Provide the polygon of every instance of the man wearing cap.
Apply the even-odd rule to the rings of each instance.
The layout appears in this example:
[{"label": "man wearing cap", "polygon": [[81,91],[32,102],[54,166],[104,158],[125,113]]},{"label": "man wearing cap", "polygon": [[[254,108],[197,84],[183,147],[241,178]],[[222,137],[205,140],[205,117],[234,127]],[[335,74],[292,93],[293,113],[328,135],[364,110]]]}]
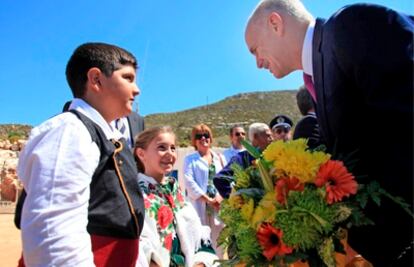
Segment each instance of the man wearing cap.
[{"label": "man wearing cap", "polygon": [[285,141],[293,139],[292,138],[291,133],[291,129],[293,125],[293,123],[291,119],[285,115],[278,115],[273,118],[269,124],[269,128],[271,129],[273,138],[274,141],[281,140]]}]

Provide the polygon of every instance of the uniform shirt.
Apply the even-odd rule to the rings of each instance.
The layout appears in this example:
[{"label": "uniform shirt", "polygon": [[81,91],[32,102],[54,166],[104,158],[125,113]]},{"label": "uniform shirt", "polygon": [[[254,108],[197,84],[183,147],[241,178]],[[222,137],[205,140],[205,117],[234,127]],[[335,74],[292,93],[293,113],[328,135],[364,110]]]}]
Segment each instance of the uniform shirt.
[{"label": "uniform shirt", "polygon": [[[27,144],[19,157],[18,174],[27,192],[27,196],[22,211],[21,231],[23,246],[23,255],[26,266],[94,266],[90,237],[86,229],[88,221],[89,186],[94,172],[99,162],[100,152],[83,123],[73,113],[66,112],[51,118],[32,130]],[[119,132],[113,130],[100,114],[93,108],[81,99],[74,99],[70,107],[79,111],[100,126],[108,139],[117,139],[121,137]]]}]

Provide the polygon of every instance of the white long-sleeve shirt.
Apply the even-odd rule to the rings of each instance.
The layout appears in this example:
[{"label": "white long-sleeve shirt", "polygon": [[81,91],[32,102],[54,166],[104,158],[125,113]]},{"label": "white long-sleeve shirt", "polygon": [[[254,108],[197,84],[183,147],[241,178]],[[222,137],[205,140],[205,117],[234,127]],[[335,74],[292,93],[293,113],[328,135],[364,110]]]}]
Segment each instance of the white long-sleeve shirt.
[{"label": "white long-sleeve shirt", "polygon": [[[86,229],[88,212],[88,205],[90,192],[89,187],[93,174],[99,162],[100,152],[83,123],[73,113],[66,112],[51,118],[32,130],[27,144],[19,156],[18,174],[27,192],[27,197],[23,206],[22,212],[21,231],[23,247],[23,255],[26,266],[94,266],[90,237]],[[118,139],[121,135],[117,130],[113,130],[98,112],[81,99],[74,99],[70,107],[79,111],[91,119],[100,126],[108,139],[114,138]]]}]

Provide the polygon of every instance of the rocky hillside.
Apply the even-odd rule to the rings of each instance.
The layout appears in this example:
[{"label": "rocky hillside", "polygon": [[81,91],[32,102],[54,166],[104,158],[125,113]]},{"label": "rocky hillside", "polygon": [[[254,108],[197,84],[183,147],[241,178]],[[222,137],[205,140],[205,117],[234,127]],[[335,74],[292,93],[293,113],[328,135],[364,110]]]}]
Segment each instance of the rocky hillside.
[{"label": "rocky hillside", "polygon": [[204,123],[210,126],[213,130],[215,137],[215,146],[226,146],[229,144],[228,135],[228,130],[231,125],[238,124],[244,125],[247,131],[247,126],[254,122],[262,122],[269,123],[272,118],[277,114],[284,114],[292,118],[295,123],[301,117],[296,104],[296,90],[286,90],[284,91],[256,92],[239,94],[226,98],[223,100],[210,105],[199,107],[178,112],[170,113],[151,114],[145,117],[147,127],[158,125],[170,125],[175,129],[181,146],[185,146],[189,144],[191,129],[193,125],[200,123]]},{"label": "rocky hillside", "polygon": [[[231,125],[238,124],[244,125],[247,131],[247,126],[254,122],[263,122],[267,123],[277,114],[284,114],[291,117],[295,123],[300,118],[300,114],[296,105],[296,90],[285,90],[281,91],[257,92],[238,94],[224,99],[218,102],[212,104],[177,112],[152,114],[145,117],[147,127],[159,125],[169,125],[173,127],[177,134],[180,146],[186,146],[190,144],[190,134],[192,126],[199,123],[204,123],[208,125],[212,128],[214,133],[216,146],[226,146],[229,144],[228,135],[228,130]],[[23,125],[7,124],[5,125],[0,125],[0,140],[8,139],[12,143],[17,140],[27,138],[29,132],[32,127],[28,125]]]}]

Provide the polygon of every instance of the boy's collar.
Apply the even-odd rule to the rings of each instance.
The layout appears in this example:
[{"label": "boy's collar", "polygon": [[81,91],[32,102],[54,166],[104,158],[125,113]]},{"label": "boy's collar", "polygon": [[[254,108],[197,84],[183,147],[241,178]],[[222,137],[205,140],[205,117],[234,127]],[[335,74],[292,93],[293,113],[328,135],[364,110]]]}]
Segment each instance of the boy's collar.
[{"label": "boy's collar", "polygon": [[114,139],[119,140],[122,136],[118,131],[114,131],[110,125],[105,120],[100,113],[85,101],[82,99],[78,98],[74,98],[71,104],[69,109],[73,109],[77,110],[89,118],[100,127],[103,131],[107,139],[107,140]]}]

